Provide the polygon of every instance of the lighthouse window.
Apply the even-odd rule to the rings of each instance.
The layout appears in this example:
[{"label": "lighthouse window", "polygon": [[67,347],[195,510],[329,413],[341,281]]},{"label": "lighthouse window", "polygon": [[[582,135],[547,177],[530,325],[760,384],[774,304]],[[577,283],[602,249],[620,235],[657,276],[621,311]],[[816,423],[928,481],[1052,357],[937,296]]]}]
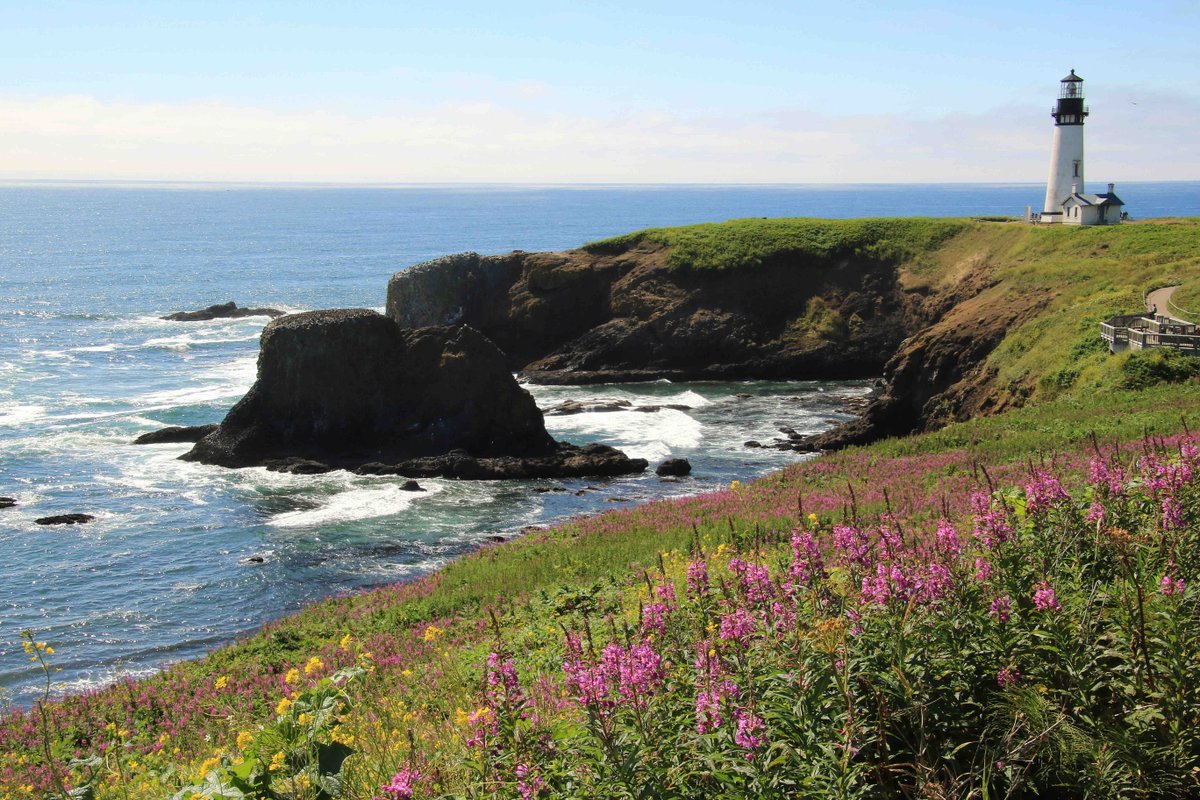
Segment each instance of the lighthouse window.
[{"label": "lighthouse window", "polygon": [[1073,162],[1073,177],[1079,177],[1079,168],[1080,162],[1077,160]]}]

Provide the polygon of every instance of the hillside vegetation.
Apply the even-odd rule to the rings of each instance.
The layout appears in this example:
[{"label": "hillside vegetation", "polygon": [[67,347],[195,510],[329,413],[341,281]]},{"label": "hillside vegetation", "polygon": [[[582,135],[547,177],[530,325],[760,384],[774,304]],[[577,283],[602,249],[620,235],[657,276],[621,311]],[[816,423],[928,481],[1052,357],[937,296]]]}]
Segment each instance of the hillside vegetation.
[{"label": "hillside vegetation", "polygon": [[[0,800],[75,794],[108,798],[548,798],[1187,797],[1200,795],[1200,654],[1200,441],[1200,388],[1191,359],[1152,353],[1109,357],[1097,343],[1100,318],[1138,308],[1145,287],[1194,280],[1200,234],[1194,221],[1069,231],[1000,223],[915,220],[892,240],[886,222],[749,221],[636,236],[680,236],[696,254],[722,252],[724,233],[773,224],[778,234],[756,236],[701,268],[752,269],[802,240],[829,257],[867,246],[900,259],[896,280],[930,303],[969,283],[942,313],[987,318],[998,307],[1024,309],[986,358],[987,381],[1008,410],[819,457],[724,491],[597,515],[486,548],[418,581],[323,601],[201,661],[180,664],[154,677],[12,713],[0,725]],[[32,632],[25,648],[53,685],[55,651]]]}]

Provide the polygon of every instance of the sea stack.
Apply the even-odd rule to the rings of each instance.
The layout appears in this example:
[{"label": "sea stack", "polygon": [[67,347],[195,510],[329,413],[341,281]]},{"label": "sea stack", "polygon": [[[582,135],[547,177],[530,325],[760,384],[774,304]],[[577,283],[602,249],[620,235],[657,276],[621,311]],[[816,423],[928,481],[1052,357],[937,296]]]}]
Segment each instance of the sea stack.
[{"label": "sea stack", "polygon": [[[373,310],[351,309],[307,312],[283,317],[268,323],[262,334],[257,381],[214,432],[201,439],[182,459],[229,467],[261,466],[307,472],[367,466],[372,474],[410,474],[411,478],[443,473],[463,477],[506,477],[502,468],[479,469],[463,463],[485,459],[502,459],[523,478],[531,468],[521,460],[537,462],[535,472],[555,474],[553,466],[566,459],[565,447],[551,438],[533,398],[514,379],[496,345],[468,325],[407,329]],[[645,470],[645,461],[627,459],[612,448],[605,448],[604,474]],[[443,470],[437,459],[453,454]]]}]

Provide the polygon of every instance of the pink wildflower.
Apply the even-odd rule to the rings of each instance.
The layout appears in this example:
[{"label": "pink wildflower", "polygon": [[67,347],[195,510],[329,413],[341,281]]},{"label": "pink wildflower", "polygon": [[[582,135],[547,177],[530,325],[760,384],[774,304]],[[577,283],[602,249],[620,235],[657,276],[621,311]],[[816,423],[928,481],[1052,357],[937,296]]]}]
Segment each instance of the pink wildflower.
[{"label": "pink wildflower", "polygon": [[410,800],[414,795],[416,783],[420,781],[422,775],[419,770],[405,768],[396,773],[389,784],[381,787],[381,792],[387,797],[383,798],[376,796],[373,800]]},{"label": "pink wildflower", "polygon": [[1186,589],[1186,584],[1182,578],[1172,577],[1169,573],[1163,575],[1159,584],[1159,591],[1164,596],[1182,596]]},{"label": "pink wildflower", "polygon": [[1093,500],[1089,507],[1086,517],[1086,521],[1090,524],[1099,526],[1103,526],[1107,517],[1107,510],[1105,506],[1097,500]]},{"label": "pink wildflower", "polygon": [[835,525],[833,529],[833,544],[845,563],[867,566],[869,561],[869,554],[871,545],[869,537],[862,531],[856,527],[841,525]]},{"label": "pink wildflower", "polygon": [[1025,486],[1027,509],[1030,514],[1039,513],[1069,499],[1058,478],[1044,470],[1036,470],[1031,479]]},{"label": "pink wildflower", "polygon": [[546,788],[545,782],[533,767],[523,764],[518,764],[514,770],[518,780],[517,790],[522,800],[531,800],[539,796],[542,790]]},{"label": "pink wildflower", "polygon": [[709,579],[707,562],[702,559],[698,559],[689,563],[687,570],[687,593],[689,598],[696,599],[709,596]]},{"label": "pink wildflower", "polygon": [[997,682],[1001,688],[1009,688],[1015,685],[1021,677],[1019,671],[1015,668],[1005,667],[1000,669],[997,675]]},{"label": "pink wildflower", "polygon": [[[759,734],[765,727],[762,719],[747,709],[739,709],[735,713],[736,729],[734,736],[735,742],[745,750],[752,751],[762,746],[766,740],[766,736]],[[746,758],[752,758],[752,753],[747,753]]]},{"label": "pink wildflower", "polygon": [[952,555],[956,555],[960,553],[962,548],[957,531],[949,521],[943,518],[939,521],[936,533],[936,541],[939,548],[942,552]]},{"label": "pink wildflower", "polygon": [[991,562],[984,558],[980,557],[975,557],[974,564],[976,571],[974,576],[977,581],[984,582],[989,581],[993,576],[993,568]]},{"label": "pink wildflower", "polygon": [[1046,581],[1042,581],[1036,588],[1033,599],[1035,607],[1038,611],[1062,611],[1062,606],[1053,587]]},{"label": "pink wildflower", "polygon": [[666,630],[666,616],[668,612],[668,606],[662,603],[657,602],[646,605],[642,611],[642,626],[644,631],[648,633],[665,634]]},{"label": "pink wildflower", "polygon": [[739,587],[748,602],[752,604],[760,604],[773,598],[775,594],[775,587],[771,580],[769,569],[765,566],[746,562],[740,559],[734,558],[729,561],[729,569],[738,577]]},{"label": "pink wildflower", "polygon": [[758,619],[753,613],[744,608],[739,608],[722,618],[720,625],[720,638],[727,641],[732,641],[742,645],[747,644],[750,638],[758,629]]},{"label": "pink wildflower", "polygon": [[991,601],[989,611],[989,615],[1001,623],[1007,623],[1011,617],[1011,601],[1009,597],[1005,596],[998,596]]},{"label": "pink wildflower", "polygon": [[1089,482],[1094,488],[1107,490],[1110,496],[1119,497],[1123,494],[1126,477],[1121,467],[1109,464],[1100,458],[1092,458],[1089,470]]},{"label": "pink wildflower", "polygon": [[975,537],[983,542],[989,549],[993,549],[1010,540],[1014,536],[1007,512],[1002,503],[993,503],[992,497],[987,493],[978,491],[971,494],[970,501],[974,510],[975,528],[973,533]]},{"label": "pink wildflower", "polygon": [[810,587],[819,579],[825,576],[824,565],[821,552],[812,532],[805,530],[801,530],[794,533],[791,539],[793,561],[789,571],[789,579],[794,582],[805,586]]}]

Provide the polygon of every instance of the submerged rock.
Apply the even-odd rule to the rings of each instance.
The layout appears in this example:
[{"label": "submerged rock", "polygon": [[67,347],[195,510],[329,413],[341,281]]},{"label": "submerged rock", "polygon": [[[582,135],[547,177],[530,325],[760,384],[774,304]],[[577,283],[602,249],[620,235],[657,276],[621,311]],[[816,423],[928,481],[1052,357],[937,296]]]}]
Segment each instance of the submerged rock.
[{"label": "submerged rock", "polygon": [[681,458],[671,458],[662,462],[656,469],[656,474],[660,476],[685,476],[690,474],[692,468],[690,463],[687,459]]},{"label": "submerged rock", "polygon": [[283,316],[285,312],[276,309],[266,308],[239,308],[235,302],[231,301],[226,303],[213,305],[200,310],[175,312],[160,318],[167,321],[207,321],[222,318],[239,318],[257,316],[268,316],[274,318]]},{"label": "submerged rock", "polygon": [[172,426],[143,434],[133,440],[133,444],[138,445],[169,443],[196,442],[215,431],[219,426],[215,423],[197,426]]},{"label": "submerged rock", "polygon": [[472,328],[464,326],[405,329],[383,315],[364,309],[307,312],[273,320],[263,331],[256,383],[213,432],[201,439],[182,459],[230,467],[263,466],[281,471],[309,474],[341,467],[364,474],[495,479],[624,474],[643,470],[647,464],[600,445],[578,448],[555,442],[545,430],[543,418],[531,395],[519,386],[495,345]]},{"label": "submerged rock", "polygon": [[53,525],[71,525],[87,523],[94,521],[95,517],[91,515],[80,513],[70,513],[68,514],[56,515],[39,518],[34,520],[35,524],[46,526]]},{"label": "submerged rock", "polygon": [[8,508],[13,507],[17,504],[15,499],[10,497],[0,497],[0,509]]}]

